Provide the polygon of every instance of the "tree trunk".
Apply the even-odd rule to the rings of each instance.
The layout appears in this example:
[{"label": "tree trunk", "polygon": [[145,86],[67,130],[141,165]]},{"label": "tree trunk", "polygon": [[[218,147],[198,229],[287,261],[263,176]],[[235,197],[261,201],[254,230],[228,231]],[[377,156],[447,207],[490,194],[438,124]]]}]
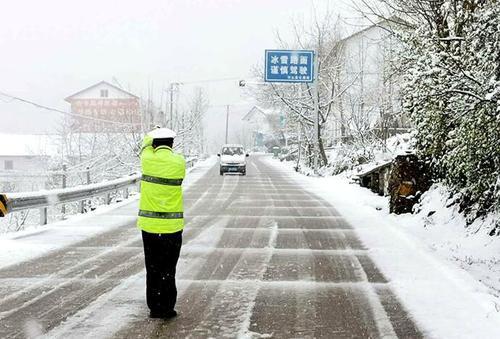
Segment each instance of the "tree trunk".
[{"label": "tree trunk", "polygon": [[324,151],[324,146],[323,141],[321,137],[322,125],[320,125],[318,129],[318,141],[320,156],[320,166],[323,165],[327,165],[328,162],[325,150]]}]

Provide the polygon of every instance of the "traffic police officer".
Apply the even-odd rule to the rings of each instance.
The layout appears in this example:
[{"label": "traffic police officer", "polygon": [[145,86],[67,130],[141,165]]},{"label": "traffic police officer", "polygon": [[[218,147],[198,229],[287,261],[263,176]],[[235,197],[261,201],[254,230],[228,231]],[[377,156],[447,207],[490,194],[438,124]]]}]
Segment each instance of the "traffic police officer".
[{"label": "traffic police officer", "polygon": [[172,152],[173,141],[176,136],[175,132],[166,128],[156,128],[145,136],[141,153],[141,165],[142,171],[140,205],[138,225],[142,232],[145,257],[146,275],[146,294],[147,304],[150,310],[150,318],[171,318],[176,316],[175,306],[177,294],[175,279],[176,267],[182,243],[182,231],[184,226],[182,189],[181,185],[185,175],[185,161],[182,155]]}]

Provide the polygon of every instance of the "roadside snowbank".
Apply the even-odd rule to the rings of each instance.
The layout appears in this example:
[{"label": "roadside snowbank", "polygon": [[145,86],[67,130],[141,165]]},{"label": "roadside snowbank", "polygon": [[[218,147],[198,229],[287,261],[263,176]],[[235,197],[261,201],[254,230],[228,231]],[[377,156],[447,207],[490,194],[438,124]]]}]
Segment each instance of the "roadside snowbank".
[{"label": "roadside snowbank", "polygon": [[[423,242],[433,251],[442,257],[464,269],[489,288],[489,292],[496,297],[500,297],[500,240],[497,236],[489,236],[488,232],[493,228],[495,221],[500,219],[500,215],[490,214],[486,218],[475,220],[471,225],[467,226],[465,217],[459,213],[457,204],[450,204],[449,193],[444,186],[437,184],[432,186],[430,190],[424,194],[421,201],[416,207],[418,212],[414,214],[397,215],[388,215],[394,220],[401,224],[404,229]],[[384,213],[388,212],[384,208]]]},{"label": "roadside snowbank", "polygon": [[[466,236],[466,232],[454,222],[442,223],[448,217],[444,211],[434,213],[435,224],[431,227],[423,227],[422,214],[414,216],[396,216],[388,214],[387,199],[374,194],[370,191],[350,183],[346,176],[324,177],[307,177],[295,172],[289,164],[268,159],[269,164],[279,168],[300,183],[305,183],[305,188],[329,201],[357,231],[358,235],[370,250],[370,255],[389,280],[391,286],[418,323],[428,336],[439,338],[487,338],[500,337],[500,300],[484,285],[473,276],[474,270],[465,271],[450,261],[460,253],[461,255],[479,248],[484,258],[493,258],[498,252],[499,244],[492,243],[486,247],[485,238],[481,236],[476,237]],[[437,204],[436,199],[431,191],[428,195],[431,204]],[[480,269],[483,275],[489,273]]]}]

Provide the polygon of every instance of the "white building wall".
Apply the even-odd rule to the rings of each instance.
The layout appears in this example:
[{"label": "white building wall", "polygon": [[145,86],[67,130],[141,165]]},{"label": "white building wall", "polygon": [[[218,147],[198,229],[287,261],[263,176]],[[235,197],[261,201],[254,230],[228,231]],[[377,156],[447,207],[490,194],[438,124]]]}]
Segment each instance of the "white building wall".
[{"label": "white building wall", "polygon": [[341,119],[348,124],[346,134],[350,134],[349,128],[360,128],[360,123],[364,124],[367,129],[376,127],[386,114],[392,114],[399,110],[399,98],[397,82],[390,70],[390,60],[393,56],[396,42],[388,30],[377,26],[373,26],[343,40],[344,55],[343,62],[340,72],[340,89],[348,88],[336,104],[335,111],[335,117],[332,121],[330,134],[335,138],[341,137]]}]

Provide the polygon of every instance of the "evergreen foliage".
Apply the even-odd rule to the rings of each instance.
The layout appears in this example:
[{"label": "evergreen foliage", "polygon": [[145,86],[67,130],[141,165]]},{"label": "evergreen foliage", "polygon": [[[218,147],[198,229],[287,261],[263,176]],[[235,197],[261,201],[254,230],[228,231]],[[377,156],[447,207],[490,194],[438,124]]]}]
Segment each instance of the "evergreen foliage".
[{"label": "evergreen foliage", "polygon": [[404,109],[410,113],[416,130],[416,149],[431,167],[435,178],[442,181],[459,194],[462,207],[471,220],[498,207],[500,203],[500,70],[500,7],[496,0],[484,1],[470,5],[471,1],[442,1],[440,7],[435,8],[425,24],[423,19],[416,30],[402,34],[404,46],[398,58],[403,80],[402,91]]}]

